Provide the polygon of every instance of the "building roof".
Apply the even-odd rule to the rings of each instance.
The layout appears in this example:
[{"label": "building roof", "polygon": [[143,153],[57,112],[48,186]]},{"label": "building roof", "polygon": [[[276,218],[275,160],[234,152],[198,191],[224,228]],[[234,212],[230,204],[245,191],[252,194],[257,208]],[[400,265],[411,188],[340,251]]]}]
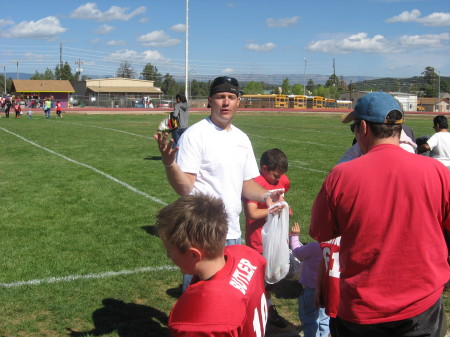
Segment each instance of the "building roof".
[{"label": "building roof", "polygon": [[19,80],[15,79],[17,80],[13,80],[13,91],[18,92],[29,92],[33,93],[44,92],[74,92],[74,89],[71,84],[69,80]]},{"label": "building roof", "polygon": [[107,86],[105,87],[93,85],[92,86],[88,85],[87,88],[97,93],[131,93],[157,93],[161,94],[162,92],[159,88],[155,87],[140,87],[118,86]]}]

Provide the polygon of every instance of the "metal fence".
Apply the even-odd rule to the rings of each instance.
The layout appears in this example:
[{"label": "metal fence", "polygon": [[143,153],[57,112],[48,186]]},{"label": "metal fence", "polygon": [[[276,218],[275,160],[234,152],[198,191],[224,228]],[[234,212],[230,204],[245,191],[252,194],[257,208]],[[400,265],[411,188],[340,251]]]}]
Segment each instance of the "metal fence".
[{"label": "metal fence", "polygon": [[[74,107],[82,107],[86,106],[104,108],[146,108],[150,107],[146,103],[143,96],[135,95],[128,95],[112,96],[109,94],[97,94],[89,96],[73,95],[70,96],[69,103]],[[166,95],[162,95],[156,98],[150,97],[152,103],[154,108],[162,107],[169,108],[173,108],[175,101],[175,96]],[[206,108],[208,104],[207,97],[192,97],[189,101],[189,106],[197,108]]]}]

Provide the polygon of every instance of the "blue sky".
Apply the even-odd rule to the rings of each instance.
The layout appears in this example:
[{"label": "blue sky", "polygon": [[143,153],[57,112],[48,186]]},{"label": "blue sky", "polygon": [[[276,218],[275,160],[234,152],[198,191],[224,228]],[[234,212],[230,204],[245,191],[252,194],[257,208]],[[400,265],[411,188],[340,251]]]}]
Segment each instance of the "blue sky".
[{"label": "blue sky", "polygon": [[[420,76],[426,66],[433,66],[443,76],[450,76],[450,0],[318,0],[314,1],[294,0],[189,0],[189,70],[191,74],[214,76],[224,74],[332,74],[334,57],[337,75],[351,76],[400,77]],[[63,62],[68,62],[74,71],[76,61],[81,60],[84,73],[93,76],[114,75],[121,61],[126,59],[139,74],[147,62],[155,65],[161,73],[182,76],[185,71],[185,0],[71,1],[46,0],[39,6],[36,1],[25,0],[19,3],[4,0],[0,14],[0,65],[6,65],[6,72],[16,72],[17,62],[20,73],[42,72],[48,67],[53,69],[59,62],[61,41]]]}]

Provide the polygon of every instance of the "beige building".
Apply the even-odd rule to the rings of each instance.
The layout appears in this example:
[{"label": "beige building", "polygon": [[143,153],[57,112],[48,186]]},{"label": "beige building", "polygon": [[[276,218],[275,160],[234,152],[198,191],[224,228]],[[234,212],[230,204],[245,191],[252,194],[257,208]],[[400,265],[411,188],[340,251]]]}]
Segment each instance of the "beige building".
[{"label": "beige building", "polygon": [[115,107],[139,107],[146,98],[153,100],[159,100],[163,94],[162,90],[154,85],[154,81],[124,78],[101,78],[99,79],[90,79],[83,81],[73,81],[71,82],[75,90],[72,101],[84,102],[84,105]]}]

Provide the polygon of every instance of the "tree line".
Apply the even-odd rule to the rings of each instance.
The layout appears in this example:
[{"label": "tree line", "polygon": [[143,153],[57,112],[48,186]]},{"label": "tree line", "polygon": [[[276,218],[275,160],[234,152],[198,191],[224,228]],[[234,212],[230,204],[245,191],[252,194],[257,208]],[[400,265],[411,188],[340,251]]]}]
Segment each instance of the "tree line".
[{"label": "tree line", "polygon": [[[332,74],[324,85],[314,83],[313,79],[308,80],[306,86],[296,83],[291,85],[288,78],[284,79],[281,86],[257,81],[241,82],[241,89],[244,94],[264,94],[305,95],[322,96],[328,98],[338,98],[340,93],[351,91],[392,91],[412,93],[422,97],[437,97],[439,93],[450,92],[450,77],[439,77],[433,67],[427,66],[420,76],[409,78],[384,78],[347,84],[343,77]],[[116,71],[116,77],[131,78],[136,78],[153,81],[155,87],[161,88],[165,95],[174,96],[178,93],[184,93],[185,89],[184,83],[178,82],[168,73],[162,76],[157,67],[149,63],[145,65],[141,73],[137,73],[128,61],[122,61]],[[73,73],[69,64],[66,62],[62,65],[56,65],[54,70],[48,68],[42,73],[36,71],[30,79],[37,80],[67,80],[71,81],[88,79],[90,78],[77,72]],[[189,91],[189,97],[208,97],[211,81],[199,81],[194,79],[190,82]],[[7,92],[11,92],[12,79],[8,77],[6,85]],[[4,93],[4,77],[0,74],[0,88]]]}]

